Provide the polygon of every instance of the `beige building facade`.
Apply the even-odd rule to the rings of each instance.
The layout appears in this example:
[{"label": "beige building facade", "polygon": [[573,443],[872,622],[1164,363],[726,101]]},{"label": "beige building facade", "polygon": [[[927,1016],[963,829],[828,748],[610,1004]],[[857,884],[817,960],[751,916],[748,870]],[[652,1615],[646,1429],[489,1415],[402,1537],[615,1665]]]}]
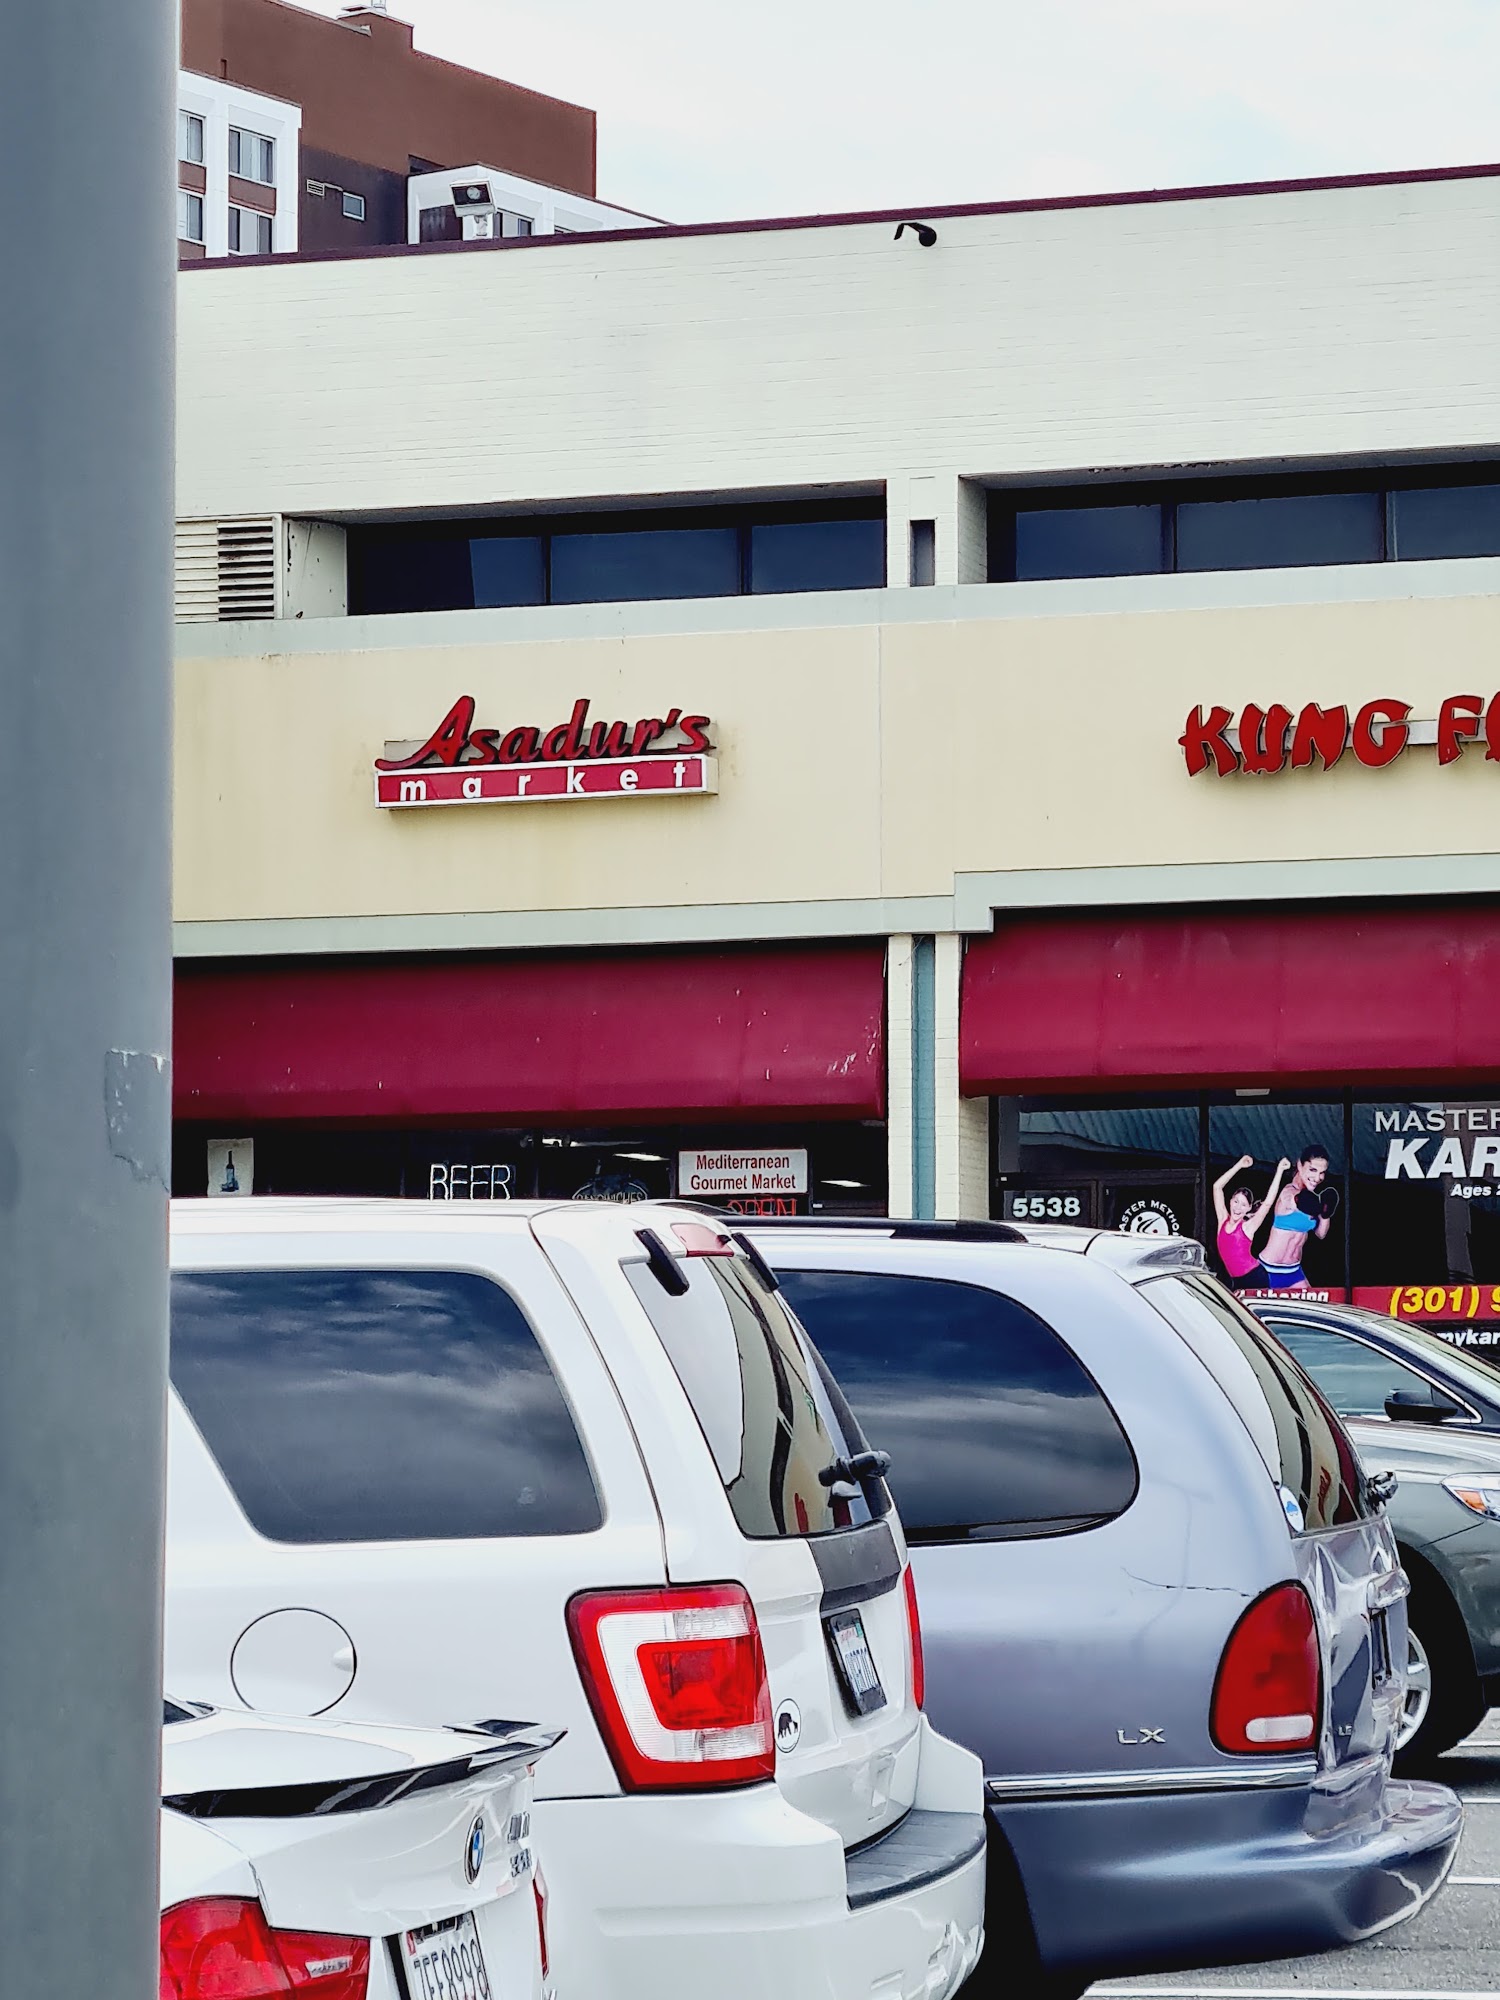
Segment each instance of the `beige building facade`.
[{"label": "beige building facade", "polygon": [[[233,1137],[256,1185],[427,1193],[482,1171],[484,1192],[665,1192],[689,1149],[802,1160],[770,1206],[1055,1219],[1216,1234],[1220,1177],[1258,1189],[1282,1156],[1316,1144],[1345,1202],[1303,1275],[1323,1290],[1500,1283],[1500,1180],[1468,1136],[1500,1095],[1500,1024],[1481,1000],[1500,960],[1500,393],[1496,178],[1466,174],[928,215],[930,247],[887,216],[601,237],[182,274],[176,763],[179,1189],[196,1192]],[[270,578],[246,619],[235,578],[249,536]]]}]

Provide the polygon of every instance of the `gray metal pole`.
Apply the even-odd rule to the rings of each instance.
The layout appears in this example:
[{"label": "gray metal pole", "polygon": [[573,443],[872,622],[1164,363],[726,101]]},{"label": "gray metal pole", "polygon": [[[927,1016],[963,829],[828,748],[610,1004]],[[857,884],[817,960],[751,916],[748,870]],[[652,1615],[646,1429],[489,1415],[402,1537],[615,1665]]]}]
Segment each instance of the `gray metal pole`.
[{"label": "gray metal pole", "polygon": [[99,2000],[151,2000],[156,1993],[160,1533],[162,1505],[169,983],[169,716],[173,191],[176,8],[170,0],[11,0],[0,33],[0,1965],[0,1989]]}]

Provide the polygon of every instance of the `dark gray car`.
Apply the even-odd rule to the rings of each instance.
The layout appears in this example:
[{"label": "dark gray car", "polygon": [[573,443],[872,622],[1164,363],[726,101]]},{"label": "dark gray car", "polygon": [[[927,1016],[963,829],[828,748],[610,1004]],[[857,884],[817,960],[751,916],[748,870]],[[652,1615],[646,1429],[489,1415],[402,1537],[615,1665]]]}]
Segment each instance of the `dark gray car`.
[{"label": "dark gray car", "polygon": [[1347,1425],[1368,1471],[1391,1470],[1399,1484],[1387,1510],[1413,1590],[1410,1609],[1407,1693],[1400,1742],[1404,1763],[1415,1768],[1471,1733],[1500,1692],[1500,1438],[1474,1432],[1355,1419]]},{"label": "dark gray car", "polygon": [[1405,1589],[1389,1527],[1372,1501],[1348,1436],[1301,1369],[1204,1270],[1198,1245],[1070,1231],[1036,1247],[1006,1229],[891,1224],[751,1227],[875,1447],[893,1453],[891,1480],[911,1546],[926,1640],[928,1705],[936,1723],[984,1757],[991,1822],[990,1944],[977,1984],[1010,1994],[1074,1992],[1098,1977],[1320,1951],[1362,1939],[1412,1914],[1441,1881],[1454,1852],[1462,1811],[1449,1791],[1391,1780],[1391,1755],[1404,1697]]},{"label": "dark gray car", "polygon": [[1374,1463],[1390,1465],[1402,1480],[1391,1515],[1412,1586],[1409,1616],[1412,1682],[1398,1750],[1398,1768],[1418,1768],[1459,1741],[1500,1698],[1500,1661],[1496,1645],[1496,1622],[1483,1601],[1460,1597],[1444,1565],[1426,1547],[1431,1520],[1458,1520],[1430,1467],[1461,1463],[1466,1443],[1475,1444],[1474,1464],[1483,1466],[1488,1443],[1500,1440],[1500,1373],[1489,1356],[1454,1348],[1429,1331],[1356,1307],[1293,1297],[1257,1300],[1251,1309],[1300,1362],[1347,1423],[1359,1425],[1362,1455],[1369,1459],[1369,1443],[1381,1445]]}]

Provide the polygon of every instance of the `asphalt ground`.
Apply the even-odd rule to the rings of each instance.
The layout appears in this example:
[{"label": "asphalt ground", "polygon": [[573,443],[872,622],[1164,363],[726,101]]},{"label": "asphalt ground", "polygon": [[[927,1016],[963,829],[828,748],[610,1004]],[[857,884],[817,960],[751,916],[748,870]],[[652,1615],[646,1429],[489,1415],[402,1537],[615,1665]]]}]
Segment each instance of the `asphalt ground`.
[{"label": "asphalt ground", "polygon": [[1091,1990],[1091,2000],[1133,1995],[1140,2000],[1214,2000],[1217,1995],[1234,1995],[1236,2000],[1277,2000],[1293,1994],[1304,2000],[1356,2000],[1367,1993],[1392,2000],[1453,2000],[1453,1996],[1493,1996],[1500,1991],[1500,1713],[1497,1709],[1468,1741],[1438,1761],[1430,1775],[1455,1789],[1466,1802],[1466,1821],[1457,1860],[1445,1885],[1418,1916],[1364,1945],[1317,1957],[1100,1983]]}]

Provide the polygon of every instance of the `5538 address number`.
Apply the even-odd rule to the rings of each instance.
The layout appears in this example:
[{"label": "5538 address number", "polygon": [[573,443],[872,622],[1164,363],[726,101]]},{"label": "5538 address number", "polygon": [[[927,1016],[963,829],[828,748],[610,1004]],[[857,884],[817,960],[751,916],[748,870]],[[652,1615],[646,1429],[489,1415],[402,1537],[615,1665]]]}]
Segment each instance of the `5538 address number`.
[{"label": "5538 address number", "polygon": [[1033,1192],[1023,1193],[1007,1193],[1004,1202],[1004,1218],[1012,1220],[1038,1220],[1079,1221],[1083,1212],[1083,1197],[1078,1192],[1058,1193]]}]

